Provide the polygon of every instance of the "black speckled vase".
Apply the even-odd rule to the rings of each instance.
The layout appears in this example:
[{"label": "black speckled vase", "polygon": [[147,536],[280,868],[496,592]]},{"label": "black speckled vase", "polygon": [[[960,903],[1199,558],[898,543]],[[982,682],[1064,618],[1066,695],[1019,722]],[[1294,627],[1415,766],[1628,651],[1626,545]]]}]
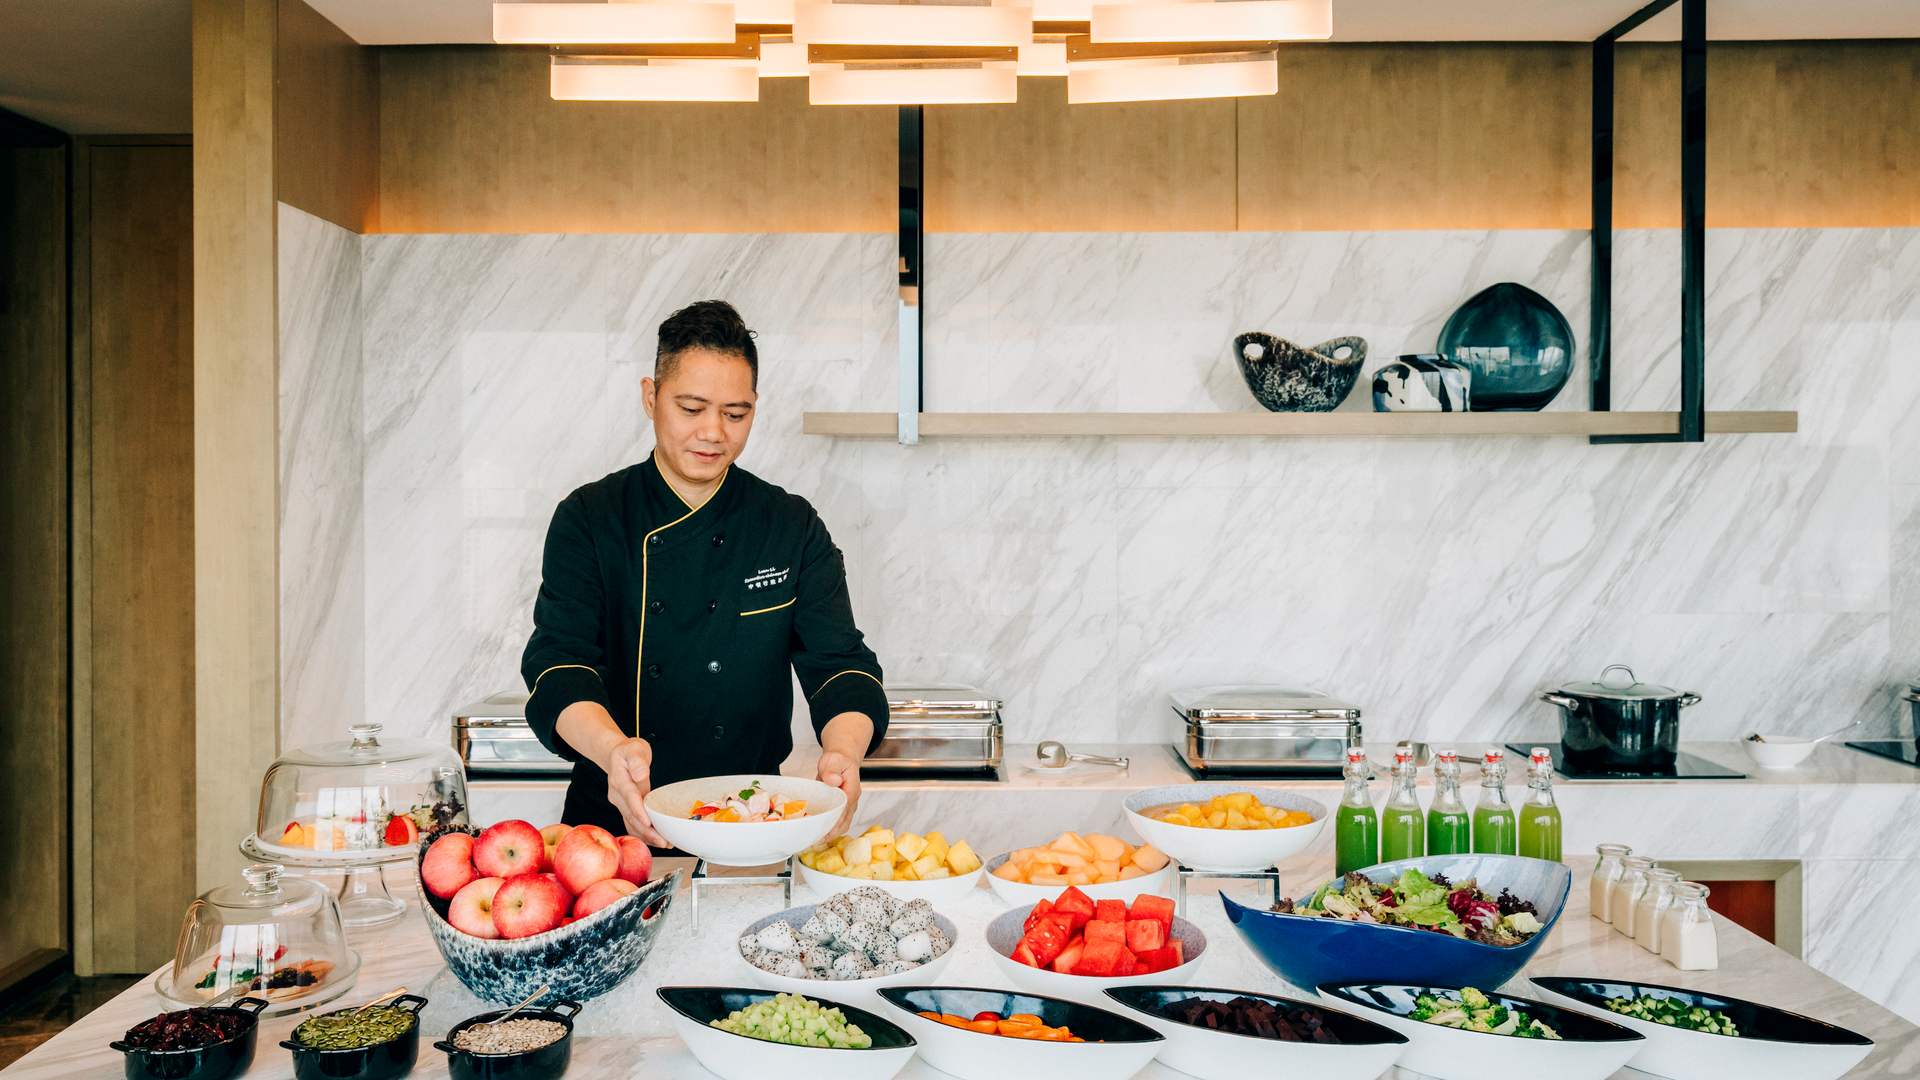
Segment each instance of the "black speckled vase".
[{"label": "black speckled vase", "polygon": [[1257,401],[1270,411],[1330,411],[1338,407],[1351,391],[1365,362],[1367,342],[1354,336],[1340,337],[1306,348],[1265,333],[1251,332],[1239,335],[1233,341],[1235,357],[1244,378]]},{"label": "black speckled vase", "polygon": [[1574,364],[1574,337],[1568,321],[1548,299],[1520,284],[1508,282],[1493,285],[1469,299],[1449,317],[1440,334],[1436,352],[1469,368],[1472,374],[1471,411],[1536,411],[1546,406],[1569,380]]}]

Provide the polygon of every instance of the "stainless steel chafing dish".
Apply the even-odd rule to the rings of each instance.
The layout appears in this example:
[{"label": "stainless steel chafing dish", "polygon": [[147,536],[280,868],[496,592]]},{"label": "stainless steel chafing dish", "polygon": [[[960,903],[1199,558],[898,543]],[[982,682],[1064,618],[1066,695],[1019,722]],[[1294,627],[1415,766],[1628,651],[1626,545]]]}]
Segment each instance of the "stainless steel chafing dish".
[{"label": "stainless steel chafing dish", "polygon": [[1318,691],[1259,685],[1205,687],[1173,692],[1170,701],[1186,732],[1177,749],[1188,767],[1202,774],[1340,775],[1347,747],[1362,743],[1361,710]]},{"label": "stainless steel chafing dish", "polygon": [[883,739],[862,765],[862,773],[955,772],[989,772],[1001,766],[1003,748],[1002,701],[972,686],[918,684],[886,687],[889,709],[888,727]]},{"label": "stainless steel chafing dish", "polygon": [[526,722],[525,711],[528,694],[509,692],[494,695],[456,711],[453,720],[453,743],[470,775],[517,773],[563,774],[571,772],[572,764],[549,750],[540,743]]}]

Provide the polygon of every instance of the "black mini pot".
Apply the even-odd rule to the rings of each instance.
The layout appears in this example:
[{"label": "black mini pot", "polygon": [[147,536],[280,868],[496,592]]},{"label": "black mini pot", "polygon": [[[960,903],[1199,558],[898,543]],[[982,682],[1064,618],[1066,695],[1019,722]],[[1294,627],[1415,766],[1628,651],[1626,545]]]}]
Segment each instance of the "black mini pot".
[{"label": "black mini pot", "polygon": [[416,1014],[407,1031],[384,1042],[365,1047],[341,1050],[321,1050],[306,1046],[293,1039],[283,1040],[280,1045],[291,1050],[296,1080],[392,1080],[410,1072],[417,1059],[420,1034],[419,1012],[427,1003],[427,999],[406,993],[394,1000],[392,1006]]},{"label": "black mini pot", "polygon": [[[1681,710],[1702,700],[1697,694],[1639,682],[1625,665],[1607,667],[1597,681],[1569,684],[1554,690],[1541,692],[1539,697],[1561,709],[1563,760],[1567,766],[1592,771],[1671,769],[1676,760]],[[1608,682],[1608,676],[1615,671],[1625,672],[1626,682]]]},{"label": "black mini pot", "polygon": [[448,1055],[449,1072],[453,1080],[550,1080],[561,1076],[569,1065],[574,1016],[583,1008],[579,1001],[563,1000],[549,1008],[521,1010],[515,1017],[553,1021],[563,1025],[567,1030],[558,1040],[536,1049],[514,1053],[488,1054],[459,1049],[453,1041],[462,1030],[500,1018],[508,1010],[499,1010],[478,1015],[462,1022],[449,1031],[446,1037],[433,1045]]},{"label": "black mini pot", "polygon": [[125,1076],[130,1080],[218,1080],[236,1075],[251,1063],[255,1050],[258,1030],[257,1017],[270,1004],[265,999],[246,997],[231,1005],[212,1010],[234,1012],[246,1017],[241,1031],[223,1041],[192,1049],[167,1051],[151,1050],[133,1046],[122,1040],[114,1040],[109,1046],[125,1054]]}]

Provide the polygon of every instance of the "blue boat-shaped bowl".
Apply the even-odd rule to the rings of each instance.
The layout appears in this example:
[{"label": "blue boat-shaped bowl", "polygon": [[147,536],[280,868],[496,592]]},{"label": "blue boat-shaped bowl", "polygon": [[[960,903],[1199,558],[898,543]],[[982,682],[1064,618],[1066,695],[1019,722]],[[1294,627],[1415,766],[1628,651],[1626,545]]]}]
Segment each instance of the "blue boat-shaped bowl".
[{"label": "blue boat-shaped bowl", "polygon": [[1562,863],[1507,855],[1459,854],[1401,860],[1365,868],[1360,872],[1376,882],[1390,882],[1408,867],[1457,882],[1472,878],[1483,892],[1497,896],[1503,888],[1534,904],[1543,929],[1519,945],[1499,948],[1434,931],[1310,915],[1282,914],[1242,905],[1221,893],[1228,919],[1260,960],[1282,979],[1306,991],[1330,982],[1372,982],[1418,985],[1497,987],[1513,977],[1540,948],[1559,921],[1571,889],[1572,872]]}]

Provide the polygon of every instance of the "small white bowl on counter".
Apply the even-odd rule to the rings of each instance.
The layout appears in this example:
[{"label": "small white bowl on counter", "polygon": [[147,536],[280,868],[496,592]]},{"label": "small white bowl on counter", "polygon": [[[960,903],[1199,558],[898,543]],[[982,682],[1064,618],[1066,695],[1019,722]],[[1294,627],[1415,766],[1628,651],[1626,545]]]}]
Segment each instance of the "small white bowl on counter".
[{"label": "small white bowl on counter", "polygon": [[[1165,1043],[1149,1026],[1112,1011],[1065,999],[993,989],[944,986],[886,988],[879,993],[890,1015],[918,1041],[920,1057],[929,1065],[964,1080],[1018,1080],[1028,1077],[1050,1080],[1125,1080],[1147,1065]],[[919,1015],[924,1011],[972,1017],[981,1012],[994,1012],[1003,1017],[1018,1013],[1034,1015],[1051,1027],[1066,1027],[1086,1042],[1076,1043],[1023,1039],[966,1030]]]},{"label": "small white bowl on counter", "polygon": [[[825,837],[835,826],[846,804],[845,792],[819,781],[793,777],[745,774],[692,779],[654,789],[643,800],[655,827],[669,844],[717,866],[752,867],[781,863]],[[784,798],[805,800],[806,815],[779,821],[757,822],[718,822],[689,818],[690,808],[698,801],[717,802],[728,794],[745,789],[757,781],[762,788]]]},{"label": "small white bowl on counter", "polygon": [[[730,947],[738,965],[737,971],[749,985],[812,997],[829,992],[839,1000],[852,1002],[864,1008],[880,1008],[876,991],[881,987],[925,984],[935,980],[958,949],[958,929],[950,919],[935,912],[931,920],[945,938],[947,948],[907,971],[855,979],[819,979],[778,974],[756,966],[742,953],[737,942]],[[748,925],[742,933],[742,937],[756,936],[771,923],[784,922],[797,929],[822,905],[805,905],[767,916]]]},{"label": "small white bowl on counter", "polygon": [[961,900],[976,888],[985,871],[984,866],[967,874],[944,878],[924,880],[887,880],[861,879],[826,873],[796,862],[795,867],[801,881],[807,888],[824,897],[861,886],[872,886],[903,900],[924,899],[937,906],[945,906]]},{"label": "small white bowl on counter", "polygon": [[[1130,905],[1138,895],[1171,896],[1173,876],[1176,868],[1172,862],[1160,869],[1129,879],[1105,883],[1074,886],[1092,900],[1120,900]],[[1014,907],[1029,908],[1043,899],[1055,900],[1067,886],[1056,884],[1036,885],[1010,881],[996,875],[992,872],[1007,862],[1012,853],[1007,851],[991,859],[982,867],[990,888],[1001,902]]]},{"label": "small white bowl on counter", "polygon": [[771,992],[725,987],[661,987],[655,993],[667,1007],[670,1024],[700,1065],[723,1080],[889,1080],[903,1069],[919,1047],[911,1035],[884,1017],[810,993],[809,997],[823,1006],[840,1009],[847,1019],[871,1038],[874,1044],[868,1049],[814,1047],[763,1040],[713,1027],[711,1022],[773,997]]},{"label": "small white bowl on counter", "polygon": [[1771,769],[1787,769],[1799,766],[1812,756],[1819,744],[1814,739],[1783,735],[1765,735],[1765,742],[1756,742],[1750,739],[1741,740],[1741,744],[1750,758],[1761,767]]},{"label": "small white bowl on counter", "polygon": [[1492,992],[1485,995],[1498,1005],[1519,1010],[1554,1029],[1561,1039],[1531,1038],[1449,1027],[1410,1019],[1418,995],[1430,993],[1458,994],[1453,988],[1361,983],[1320,985],[1318,995],[1334,1005],[1349,1008],[1407,1037],[1410,1043],[1397,1061],[1401,1068],[1441,1080],[1481,1080],[1497,1076],[1544,1077],[1554,1080],[1602,1080],[1615,1074],[1647,1044],[1642,1036],[1622,1026],[1578,1010]]},{"label": "small white bowl on counter", "polygon": [[1194,980],[1207,948],[1207,938],[1198,927],[1182,918],[1174,917],[1168,939],[1181,942],[1184,960],[1178,967],[1128,976],[1106,977],[1066,974],[1047,968],[1035,968],[1012,959],[1012,953],[1023,937],[1025,921],[1032,908],[1023,906],[1003,913],[991,920],[985,931],[985,938],[996,968],[1015,986],[1033,993],[1103,1007],[1111,1003],[1102,993],[1110,987],[1184,984]]},{"label": "small white bowl on counter", "polygon": [[[1145,789],[1132,793],[1122,802],[1128,822],[1137,835],[1171,857],[1177,864],[1198,870],[1244,872],[1266,869],[1307,848],[1320,834],[1330,817],[1327,806],[1315,799],[1272,786],[1226,782],[1205,782]],[[1281,828],[1249,829],[1213,829],[1175,824],[1150,818],[1145,811],[1160,807],[1189,803],[1202,804],[1219,795],[1250,793],[1258,802],[1276,809],[1307,812],[1313,819],[1307,824]]]}]

